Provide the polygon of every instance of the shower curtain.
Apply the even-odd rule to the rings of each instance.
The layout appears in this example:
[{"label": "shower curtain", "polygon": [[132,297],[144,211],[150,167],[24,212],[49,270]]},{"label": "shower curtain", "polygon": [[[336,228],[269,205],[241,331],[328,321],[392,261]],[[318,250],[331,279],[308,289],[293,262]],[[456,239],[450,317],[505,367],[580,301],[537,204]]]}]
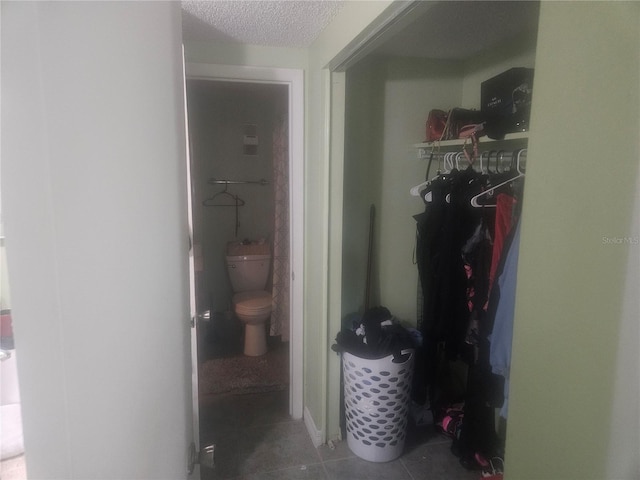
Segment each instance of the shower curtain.
[{"label": "shower curtain", "polygon": [[281,335],[282,341],[288,341],[290,336],[289,299],[289,168],[288,123],[286,115],[281,115],[274,128],[273,149],[273,166],[274,170],[273,180],[275,204],[273,250],[272,310],[270,325],[270,335],[274,336]]}]

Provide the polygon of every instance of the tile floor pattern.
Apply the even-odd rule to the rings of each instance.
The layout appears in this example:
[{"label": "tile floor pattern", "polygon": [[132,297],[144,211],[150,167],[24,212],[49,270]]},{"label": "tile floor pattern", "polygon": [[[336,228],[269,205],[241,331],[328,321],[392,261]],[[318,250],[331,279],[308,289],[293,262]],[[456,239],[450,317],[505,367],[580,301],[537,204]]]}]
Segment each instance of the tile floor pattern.
[{"label": "tile floor pattern", "polygon": [[404,454],[393,462],[375,463],[362,460],[350,451],[345,441],[336,443],[334,450],[325,445],[315,448],[302,421],[292,420],[288,415],[288,391],[245,395],[213,396],[201,401],[200,416],[202,446],[208,443],[216,443],[215,469],[201,469],[201,480],[237,479],[254,480],[381,480],[480,480],[481,472],[465,470],[450,451],[451,440],[437,433],[430,427],[420,429],[409,428]]}]

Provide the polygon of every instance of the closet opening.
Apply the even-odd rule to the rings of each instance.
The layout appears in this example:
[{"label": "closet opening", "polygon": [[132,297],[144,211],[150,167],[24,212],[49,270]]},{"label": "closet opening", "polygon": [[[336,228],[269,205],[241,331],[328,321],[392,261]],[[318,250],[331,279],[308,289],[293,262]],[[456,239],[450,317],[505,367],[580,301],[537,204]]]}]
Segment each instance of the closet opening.
[{"label": "closet opening", "polygon": [[[367,255],[368,211],[372,203],[376,209],[370,306],[385,306],[402,325],[417,332],[421,340],[414,376],[410,421],[416,443],[436,435],[450,439],[459,457],[453,456],[451,476],[460,468],[485,468],[487,459],[503,457],[508,415],[508,366],[499,375],[489,361],[495,311],[490,322],[488,310],[498,308],[490,302],[490,285],[501,283],[505,290],[513,286],[512,269],[503,277],[506,262],[517,264],[517,254],[503,246],[517,245],[518,219],[526,213],[523,191],[527,163],[536,162],[527,156],[528,126],[499,138],[476,134],[476,139],[426,142],[429,111],[459,109],[482,111],[482,83],[513,68],[535,69],[539,2],[418,2],[410,19],[408,10],[385,30],[369,36],[374,40],[352,51],[340,64],[345,76],[345,146],[344,151],[342,229],[342,319],[354,312],[362,312]],[[504,229],[496,234],[495,225],[504,219]],[[436,204],[446,209],[436,213]],[[496,220],[496,211],[506,216]]]}]

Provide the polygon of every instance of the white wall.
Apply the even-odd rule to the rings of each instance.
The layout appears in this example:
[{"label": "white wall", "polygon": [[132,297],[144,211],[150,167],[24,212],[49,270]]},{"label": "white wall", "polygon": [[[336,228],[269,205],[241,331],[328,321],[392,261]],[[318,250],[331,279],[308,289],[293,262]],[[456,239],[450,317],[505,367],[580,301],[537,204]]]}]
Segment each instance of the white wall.
[{"label": "white wall", "polygon": [[186,189],[179,2],[80,2],[2,3],[2,203],[12,288],[12,303],[17,347],[20,351],[19,369],[29,478],[42,479],[185,478],[186,449],[191,439],[190,420]]}]

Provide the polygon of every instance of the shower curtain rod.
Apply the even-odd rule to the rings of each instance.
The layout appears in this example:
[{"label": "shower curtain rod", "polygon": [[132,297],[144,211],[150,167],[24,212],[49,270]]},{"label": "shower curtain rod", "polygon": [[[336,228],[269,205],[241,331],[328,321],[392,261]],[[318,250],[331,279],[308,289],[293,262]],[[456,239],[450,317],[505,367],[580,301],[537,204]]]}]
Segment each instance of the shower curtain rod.
[{"label": "shower curtain rod", "polygon": [[227,180],[212,178],[211,177],[208,181],[209,184],[251,184],[268,185],[269,183],[267,180],[263,179],[255,181],[247,181],[231,180]]}]

